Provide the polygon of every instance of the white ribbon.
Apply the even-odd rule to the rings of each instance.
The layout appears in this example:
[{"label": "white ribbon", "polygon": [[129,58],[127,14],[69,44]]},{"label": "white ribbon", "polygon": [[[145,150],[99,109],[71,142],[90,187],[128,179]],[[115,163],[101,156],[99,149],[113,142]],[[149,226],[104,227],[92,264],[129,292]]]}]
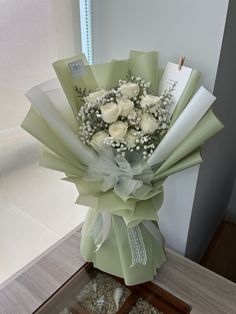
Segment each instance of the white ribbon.
[{"label": "white ribbon", "polygon": [[97,245],[97,249],[94,251],[96,252],[100,249],[103,244],[107,239],[110,231],[111,222],[111,218],[112,218],[111,214],[105,213],[101,214],[102,216],[102,226],[103,224],[102,233],[102,239],[100,243],[98,244]]},{"label": "white ribbon", "polygon": [[[104,182],[102,184],[101,191],[105,192],[114,187],[114,193],[122,199],[126,199],[130,195],[136,195],[138,191],[139,198],[145,197],[153,188],[152,181],[154,174],[151,168],[141,161],[136,162],[128,161],[125,157],[121,156],[113,156],[112,150],[107,152],[101,153],[97,161],[88,165],[87,176],[88,174],[87,180]],[[145,191],[140,189],[145,185]]]},{"label": "white ribbon", "polygon": [[112,218],[111,214],[105,213],[96,213],[93,217],[93,219],[89,227],[88,228],[87,235],[93,237],[95,245],[97,247],[95,251],[96,252],[100,249],[103,244],[107,239],[110,231],[111,222],[111,218]]},{"label": "white ribbon", "polygon": [[[96,213],[93,218],[93,220],[88,230],[88,235],[92,236],[95,244],[97,248],[96,248],[95,252],[99,252],[98,251],[107,239],[109,234],[111,225],[112,215],[108,213]],[[131,228],[127,228],[127,232],[128,238],[131,254],[132,259],[132,263],[130,267],[132,267],[138,264],[146,265],[147,260],[147,256],[146,249],[141,230],[139,225]],[[161,233],[158,227],[158,224],[152,221],[143,221],[142,224],[153,237],[153,238],[163,246],[164,246],[164,238]]]},{"label": "white ribbon", "polygon": [[90,225],[87,230],[87,235],[92,237],[94,240],[95,245],[98,246],[99,240],[103,231],[103,226],[102,215],[100,213],[96,213],[93,217],[92,221]]}]

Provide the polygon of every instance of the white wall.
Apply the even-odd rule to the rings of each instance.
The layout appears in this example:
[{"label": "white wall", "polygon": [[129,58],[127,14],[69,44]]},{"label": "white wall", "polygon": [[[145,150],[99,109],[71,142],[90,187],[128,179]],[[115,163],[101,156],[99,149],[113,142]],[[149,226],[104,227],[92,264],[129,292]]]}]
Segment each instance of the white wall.
[{"label": "white wall", "polygon": [[[203,83],[209,90],[213,91],[219,59],[228,4],[228,0],[217,1],[213,0],[201,0],[197,1],[189,0],[128,0],[94,0],[94,24],[95,58],[96,62],[105,62],[113,58],[127,58],[129,50],[159,50],[161,67],[165,65],[167,61],[177,62],[181,54],[187,56],[186,64],[201,71],[203,75]],[[166,244],[177,251],[185,254],[188,233],[199,167],[194,167],[169,178],[165,184],[166,200],[160,212],[160,226],[166,238]],[[204,219],[210,219],[206,209]]]},{"label": "white wall", "polygon": [[[215,105],[215,112],[217,116],[224,124],[224,129],[215,137],[210,140],[204,147],[203,155],[205,162],[201,165],[194,204],[187,246],[186,255],[192,259],[199,260],[203,255],[209,244],[209,243],[217,228],[226,213],[227,207],[236,213],[236,187],[233,189],[236,173],[236,147],[235,143],[236,129],[236,108],[235,93],[236,71],[236,59],[235,61],[236,51],[235,33],[236,25],[236,1],[230,0],[229,5],[223,43],[221,53],[214,91],[217,98]],[[232,191],[231,202],[228,204],[230,197]]]},{"label": "white wall", "polygon": [[112,58],[127,58],[129,50],[156,50],[160,51],[160,58],[161,66],[165,65],[167,61],[178,61],[180,55],[186,56],[186,64],[203,72],[203,80],[204,84],[208,89],[213,90],[216,74],[225,22],[228,0],[214,1],[216,0],[201,0],[197,1],[191,0],[118,0],[94,0],[94,5],[95,23],[94,27],[95,41],[95,54],[96,62],[105,62]]},{"label": "white wall", "polygon": [[0,158],[0,287],[11,277],[52,246],[78,226],[84,219],[86,212],[85,207],[76,205],[77,191],[74,185],[61,180],[64,175],[38,166],[38,162],[40,155],[39,145],[35,139],[19,127],[28,110],[30,105],[24,95],[26,91],[34,85],[51,78],[55,76],[51,63],[58,59],[81,53],[79,2],[78,0],[0,0],[0,7]]},{"label": "white wall", "polygon": [[0,4],[0,101],[0,130],[8,128],[14,127],[20,124],[29,108],[29,104],[23,94],[34,85],[38,84],[55,76],[52,64],[55,60],[77,54],[81,52],[80,31],[79,2],[76,0],[2,0]]}]

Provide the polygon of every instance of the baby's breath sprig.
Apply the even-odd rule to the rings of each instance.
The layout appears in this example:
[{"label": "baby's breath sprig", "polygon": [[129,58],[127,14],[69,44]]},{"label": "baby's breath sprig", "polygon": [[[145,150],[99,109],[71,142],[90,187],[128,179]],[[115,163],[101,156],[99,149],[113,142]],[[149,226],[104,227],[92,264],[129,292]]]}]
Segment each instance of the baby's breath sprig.
[{"label": "baby's breath sprig", "polygon": [[80,108],[77,118],[80,124],[79,131],[80,138],[83,143],[99,151],[106,149],[106,147],[111,147],[116,155],[126,156],[131,153],[136,152],[145,160],[150,157],[167,131],[170,123],[170,109],[172,102],[172,94],[176,87],[176,82],[171,82],[168,89],[161,94],[160,97],[150,94],[150,88],[151,84],[140,77],[134,77],[129,69],[126,78],[119,80],[118,86],[109,90],[101,89],[95,92],[91,93],[86,89],[75,87],[76,94],[84,103]]},{"label": "baby's breath sprig", "polygon": [[80,137],[81,141],[85,144],[90,145],[90,143],[94,134],[99,131],[107,128],[108,126],[101,118],[101,113],[98,107],[94,104],[85,104],[81,106],[81,107],[77,117],[78,120],[80,125],[79,130]]},{"label": "baby's breath sprig", "polygon": [[[116,151],[118,155],[126,156],[126,153],[128,149],[127,146],[127,141],[124,139],[118,140],[118,139],[109,138],[109,139],[108,138],[107,144],[111,144],[109,145]],[[109,140],[110,139],[110,143]]]},{"label": "baby's breath sprig", "polygon": [[103,98],[101,102],[103,103],[101,104],[105,104],[110,102],[114,102],[116,103],[118,98],[119,98],[120,95],[119,94],[116,88],[114,88],[108,91],[107,92],[107,93]]}]

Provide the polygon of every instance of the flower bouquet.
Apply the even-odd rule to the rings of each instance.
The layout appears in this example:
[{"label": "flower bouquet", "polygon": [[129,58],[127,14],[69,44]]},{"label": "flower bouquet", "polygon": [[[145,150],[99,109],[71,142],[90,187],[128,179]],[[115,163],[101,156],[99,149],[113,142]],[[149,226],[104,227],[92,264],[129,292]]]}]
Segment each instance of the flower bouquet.
[{"label": "flower bouquet", "polygon": [[197,89],[200,77],[199,71],[168,62],[164,71],[158,68],[158,52],[131,52],[128,60],[114,60],[106,64],[88,65],[83,55],[55,62],[54,67],[61,85],[62,90],[55,79],[32,88],[27,94],[32,106],[21,126],[35,137],[44,145],[41,161],[41,165],[66,173],[66,180],[75,184],[80,194],[76,202],[90,207],[82,229],[81,246],[81,254],[88,261],[93,262],[94,266],[108,273],[124,278],[126,285],[132,285],[152,280],[158,268],[165,262],[164,241],[158,227],[157,212],[163,201],[163,182],[170,175],[201,162],[200,146],[221,129],[222,125],[210,109],[216,98],[203,87]]}]

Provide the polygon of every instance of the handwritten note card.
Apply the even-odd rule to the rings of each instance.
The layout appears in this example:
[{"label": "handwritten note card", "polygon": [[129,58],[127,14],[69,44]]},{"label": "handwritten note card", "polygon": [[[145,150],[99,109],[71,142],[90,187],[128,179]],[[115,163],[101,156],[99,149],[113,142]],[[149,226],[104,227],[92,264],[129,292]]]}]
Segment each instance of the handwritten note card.
[{"label": "handwritten note card", "polygon": [[171,112],[172,114],[182,94],[191,74],[192,70],[193,69],[183,66],[182,66],[180,71],[178,68],[178,64],[173,63],[169,62],[166,67],[162,76],[159,86],[158,95],[159,95],[166,90],[169,89],[170,86],[176,82],[175,87],[175,88],[172,92],[172,99],[173,103],[171,108]]}]

